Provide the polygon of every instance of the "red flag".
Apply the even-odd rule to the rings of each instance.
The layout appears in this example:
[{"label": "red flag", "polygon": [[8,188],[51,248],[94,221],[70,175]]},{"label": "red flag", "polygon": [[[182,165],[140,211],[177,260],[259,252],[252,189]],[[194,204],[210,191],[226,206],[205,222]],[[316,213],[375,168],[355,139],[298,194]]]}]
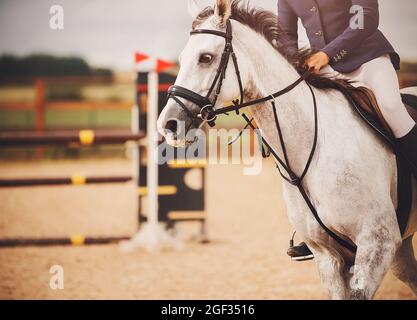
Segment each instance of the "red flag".
[{"label": "red flag", "polygon": [[138,63],[139,63],[150,58],[148,55],[142,53],[136,52],[135,55],[135,62]]},{"label": "red flag", "polygon": [[159,59],[157,61],[156,71],[159,73],[174,66],[176,66],[176,63],[170,62],[171,61],[166,61]]}]

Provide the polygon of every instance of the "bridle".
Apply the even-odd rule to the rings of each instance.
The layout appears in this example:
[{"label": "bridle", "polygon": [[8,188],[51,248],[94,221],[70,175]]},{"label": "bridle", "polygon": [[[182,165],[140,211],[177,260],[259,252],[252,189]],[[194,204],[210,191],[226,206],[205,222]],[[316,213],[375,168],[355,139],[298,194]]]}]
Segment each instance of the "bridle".
[{"label": "bridle", "polygon": [[[226,27],[226,32],[207,29],[197,29],[190,32],[190,35],[210,34],[225,38],[225,45],[218,68],[216,72],[214,80],[205,97],[188,89],[177,85],[171,86],[168,91],[168,98],[174,99],[187,113],[190,116],[194,119],[198,118],[207,123],[212,127],[214,126],[218,114],[222,113],[221,109],[217,110],[215,108],[216,103],[222,87],[223,81],[225,78],[228,65],[231,57],[233,62],[239,86],[240,94],[240,100],[234,100],[234,106],[239,106],[242,104],[244,92],[237,60],[232,43],[232,28],[230,20],[227,20]],[[186,99],[199,107],[200,111],[198,115],[193,115],[192,113],[178,98]]]},{"label": "bridle", "polygon": [[[219,65],[217,69],[215,77],[206,95],[204,96],[181,86],[175,85],[171,86],[168,90],[168,99],[172,99],[193,119],[199,119],[207,123],[212,127],[215,126],[215,121],[220,114],[226,114],[233,111],[238,113],[243,108],[267,102],[275,99],[287,93],[293,89],[306,79],[310,74],[309,70],[293,83],[285,88],[271,95],[259,99],[243,102],[244,91],[237,59],[233,47],[232,42],[233,38],[231,22],[229,18],[226,23],[226,32],[207,29],[195,29],[190,32],[190,36],[205,34],[209,34],[225,38],[225,45]],[[231,102],[234,104],[216,110],[215,106],[222,87],[231,56],[234,67],[239,87],[240,94],[240,98]],[[195,115],[185,106],[179,98],[189,101],[200,108],[199,114]]]},{"label": "bridle", "polygon": [[[238,113],[243,108],[268,102],[270,102],[273,109],[274,117],[284,158],[282,160],[278,155],[258,131],[253,124],[253,118],[249,119],[245,114],[241,114],[247,123],[246,127],[250,126],[255,132],[261,142],[262,156],[267,158],[271,153],[278,163],[277,167],[282,177],[289,183],[297,187],[314,217],[321,227],[338,243],[352,252],[355,253],[357,249],[356,245],[342,238],[326,226],[319,216],[303,185],[304,178],[307,174],[313,159],[316,150],[318,137],[318,124],[317,103],[314,91],[311,86],[307,83],[312,96],[314,109],[314,135],[312,147],[307,161],[301,175],[297,175],[291,168],[289,161],[283,136],[277,113],[275,99],[291,91],[310,76],[311,72],[308,70],[304,73],[295,81],[283,89],[265,97],[245,102],[243,102],[244,92],[238,62],[233,47],[232,42],[233,38],[231,22],[229,18],[226,23],[226,32],[207,29],[196,29],[191,31],[190,36],[194,35],[209,34],[225,38],[225,47],[217,70],[212,84],[205,97],[182,86],[174,85],[168,89],[168,99],[173,99],[188,115],[193,120],[200,119],[203,123],[207,123],[213,128],[218,115],[233,112]],[[239,86],[240,94],[240,99],[232,101],[232,105],[227,106],[217,109],[215,106],[219,96],[226,73],[230,58],[232,59]],[[198,114],[195,114],[184,105],[180,98],[182,98],[196,105],[200,109]],[[264,145],[268,151],[266,153]],[[284,172],[280,169],[280,165]]]}]

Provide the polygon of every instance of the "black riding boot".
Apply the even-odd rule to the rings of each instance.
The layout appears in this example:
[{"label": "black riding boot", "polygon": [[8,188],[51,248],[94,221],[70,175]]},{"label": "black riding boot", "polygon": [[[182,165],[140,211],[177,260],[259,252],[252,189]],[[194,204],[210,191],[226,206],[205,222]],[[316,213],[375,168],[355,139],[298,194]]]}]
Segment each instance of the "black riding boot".
[{"label": "black riding boot", "polygon": [[294,239],[296,232],[297,231],[294,231],[291,238],[290,243],[290,247],[287,252],[288,255],[295,261],[304,261],[314,259],[314,255],[313,254],[308,247],[305,242],[301,242],[299,245],[295,246],[294,243]]},{"label": "black riding boot", "polygon": [[412,171],[415,177],[417,178],[417,125],[415,125],[413,129],[405,136],[397,140],[401,151],[406,159],[409,161]]},{"label": "black riding boot", "polygon": [[314,255],[313,254],[310,250],[305,242],[301,242],[299,245],[295,246],[293,245],[288,249],[287,254],[288,255],[295,261],[304,261],[314,259]]}]

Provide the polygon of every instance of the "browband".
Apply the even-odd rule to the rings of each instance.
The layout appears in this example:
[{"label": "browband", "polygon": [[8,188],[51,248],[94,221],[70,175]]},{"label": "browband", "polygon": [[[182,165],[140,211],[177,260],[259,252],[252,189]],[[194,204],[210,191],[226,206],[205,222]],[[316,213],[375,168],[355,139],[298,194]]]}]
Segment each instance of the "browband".
[{"label": "browband", "polygon": [[226,39],[229,43],[232,39],[232,36],[227,34],[226,32],[216,31],[218,30],[202,29],[197,29],[190,32],[190,35],[209,34],[210,34],[222,37]]}]

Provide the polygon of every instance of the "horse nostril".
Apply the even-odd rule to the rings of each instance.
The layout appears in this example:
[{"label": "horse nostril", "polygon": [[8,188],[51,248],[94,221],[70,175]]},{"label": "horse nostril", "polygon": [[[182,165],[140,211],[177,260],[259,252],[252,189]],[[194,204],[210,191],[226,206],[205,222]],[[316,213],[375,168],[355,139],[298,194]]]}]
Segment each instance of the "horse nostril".
[{"label": "horse nostril", "polygon": [[165,128],[166,129],[172,132],[173,133],[177,133],[178,125],[177,126],[177,121],[175,120],[170,120],[166,123]]}]

